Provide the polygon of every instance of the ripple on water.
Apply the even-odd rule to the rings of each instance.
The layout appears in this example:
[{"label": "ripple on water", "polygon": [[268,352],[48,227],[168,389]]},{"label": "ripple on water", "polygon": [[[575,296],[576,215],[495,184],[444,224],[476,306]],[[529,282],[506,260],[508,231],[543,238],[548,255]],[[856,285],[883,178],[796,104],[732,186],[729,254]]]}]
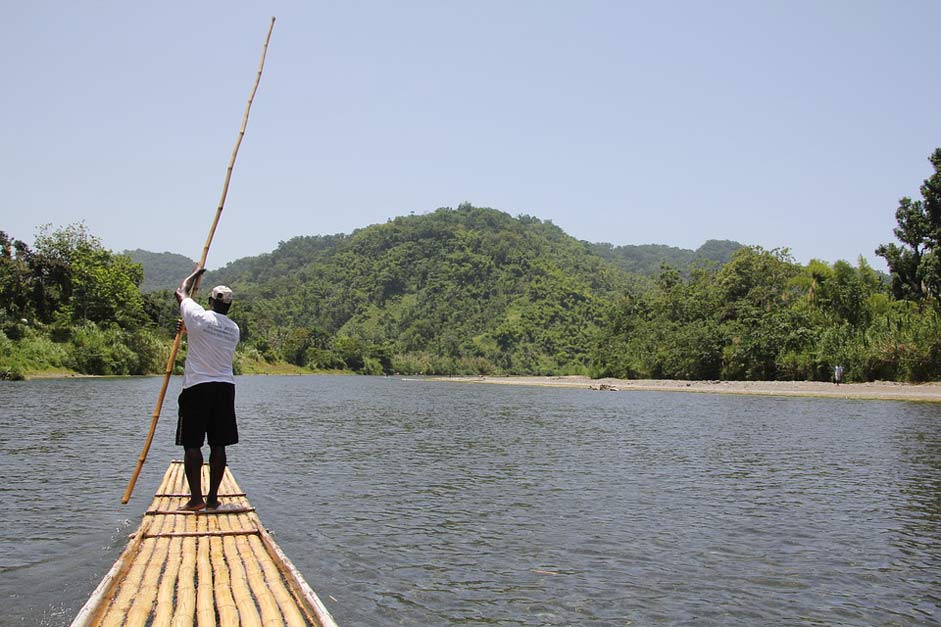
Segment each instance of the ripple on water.
[{"label": "ripple on water", "polygon": [[[616,394],[347,377],[239,377],[237,401],[242,442],[229,452],[230,465],[266,524],[342,625],[420,624],[585,625],[921,624],[941,620],[936,572],[941,568],[941,417],[934,405],[627,392]],[[66,624],[117,557],[176,450],[172,445],[177,379],[172,385],[155,441],[131,505],[117,503],[145,436],[158,379],[36,381],[0,387],[0,596],[11,624]]]}]

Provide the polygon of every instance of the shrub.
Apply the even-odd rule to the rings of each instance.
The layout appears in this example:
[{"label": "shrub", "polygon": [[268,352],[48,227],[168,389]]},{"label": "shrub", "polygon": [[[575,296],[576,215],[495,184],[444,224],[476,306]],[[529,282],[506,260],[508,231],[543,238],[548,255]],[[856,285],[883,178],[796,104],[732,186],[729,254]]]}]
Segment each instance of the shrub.
[{"label": "shrub", "polygon": [[62,368],[65,364],[67,357],[67,351],[64,347],[55,343],[35,330],[24,327],[21,334],[21,339],[14,341],[0,331],[0,372],[4,373],[0,378],[20,380],[27,372],[47,369]]},{"label": "shrub", "polygon": [[[71,348],[66,364],[73,369],[84,374],[111,375],[143,374],[144,370],[141,357],[126,345],[127,337],[119,328],[113,327],[102,330],[95,323],[90,323],[76,329],[70,343]],[[146,340],[141,342],[145,345],[150,344]]]},{"label": "shrub", "polygon": [[383,367],[379,360],[371,357],[365,357],[363,361],[363,365],[358,374],[369,375],[380,375],[384,374]]},{"label": "shrub", "polygon": [[10,340],[4,332],[0,330],[0,380],[22,380],[24,377],[19,365],[14,361],[15,354],[15,347],[14,342]]}]

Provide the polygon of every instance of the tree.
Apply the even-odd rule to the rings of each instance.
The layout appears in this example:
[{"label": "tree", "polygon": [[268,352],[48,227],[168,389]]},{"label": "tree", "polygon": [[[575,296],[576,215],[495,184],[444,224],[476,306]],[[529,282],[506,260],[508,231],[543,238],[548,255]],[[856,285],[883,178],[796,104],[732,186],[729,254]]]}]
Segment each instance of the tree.
[{"label": "tree", "polygon": [[30,298],[32,283],[31,263],[32,257],[32,252],[24,242],[10,238],[5,232],[0,231],[0,321],[15,320],[32,316],[32,308]]},{"label": "tree", "polygon": [[36,238],[32,266],[37,285],[33,299],[40,317],[49,322],[57,314],[71,323],[90,322],[110,324],[115,323],[126,329],[138,326],[145,319],[143,299],[139,289],[143,276],[142,267],[123,255],[116,255],[103,247],[100,240],[88,232],[84,224],[74,224],[51,232],[49,225],[41,228]]},{"label": "tree", "polygon": [[872,295],[884,293],[885,288],[878,275],[860,255],[858,260],[858,268],[853,268],[847,261],[839,260],[831,266],[820,260],[812,259],[794,283],[806,291],[805,300],[813,314],[822,319],[821,324],[832,325],[847,322],[854,326],[867,325],[871,314],[867,304]]},{"label": "tree", "polygon": [[891,272],[893,293],[897,299],[922,300],[930,297],[936,300],[941,292],[941,148],[937,148],[929,158],[935,170],[932,176],[925,180],[920,189],[922,200],[913,200],[907,196],[900,199],[896,214],[897,226],[893,233],[904,246],[891,243],[880,245],[874,253],[885,258]]}]

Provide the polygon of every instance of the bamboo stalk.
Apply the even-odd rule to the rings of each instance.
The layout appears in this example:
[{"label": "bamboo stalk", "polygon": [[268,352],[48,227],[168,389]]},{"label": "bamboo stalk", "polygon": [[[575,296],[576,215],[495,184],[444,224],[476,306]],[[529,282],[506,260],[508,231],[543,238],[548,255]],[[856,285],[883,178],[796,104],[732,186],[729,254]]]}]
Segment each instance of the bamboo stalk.
[{"label": "bamboo stalk", "polygon": [[[274,594],[266,582],[260,564],[254,553],[247,537],[236,537],[235,542],[239,556],[245,568],[247,581],[256,601],[261,614],[262,625],[286,625]],[[240,524],[253,524],[251,520],[240,521]]]},{"label": "bamboo stalk", "polygon": [[[271,591],[284,617],[284,624],[290,627],[299,627],[309,624],[298,607],[298,603],[285,581],[280,570],[271,559],[266,547],[259,537],[252,537],[248,539],[250,546],[258,561],[262,566],[265,584]],[[311,618],[310,623],[321,624],[316,622]]]},{"label": "bamboo stalk", "polygon": [[[242,530],[236,530],[227,532],[219,530],[207,531],[191,531],[163,533],[157,533],[145,535],[145,539],[157,539],[162,537],[166,537],[170,538],[175,537],[210,538],[228,536],[245,536],[260,535],[259,529],[244,529]],[[203,519],[208,518],[211,516],[199,516],[195,519]]]},{"label": "bamboo stalk", "polygon": [[159,586],[153,624],[158,625],[169,625],[172,618],[174,607],[174,592],[177,586],[182,564],[180,557],[183,538],[171,538],[169,542],[168,553],[170,557],[167,562],[167,566]]},{"label": "bamboo stalk", "polygon": [[[223,512],[205,515],[183,515],[174,510],[162,515],[145,516],[139,529],[129,543],[128,548],[79,614],[72,627],[96,625],[172,625],[176,627],[192,627],[196,625],[253,625],[301,627],[336,627],[327,610],[263,527],[256,512]],[[171,492],[184,479],[181,464],[172,464],[159,489]],[[226,491],[241,491],[230,470],[226,469],[223,482]],[[247,497],[236,497],[234,501],[250,509]],[[163,507],[171,497],[159,497],[158,502]]]},{"label": "bamboo stalk", "polygon": [[[196,591],[196,606],[197,626],[202,627],[215,627],[215,613],[213,587],[213,571],[210,559],[210,542],[208,538],[198,538],[197,563],[197,575],[198,579]],[[203,527],[207,524],[201,520],[198,524]]]},{"label": "bamboo stalk", "polygon": [[100,617],[104,615],[110,605],[110,601],[106,598],[118,585],[132,565],[143,538],[141,533],[137,533],[131,540],[111,569],[102,580],[78,614],[70,627],[87,627],[100,624]]},{"label": "bamboo stalk", "polygon": [[123,623],[128,610],[139,587],[147,565],[153,552],[155,544],[153,541],[145,541],[141,544],[139,557],[135,561],[123,582],[121,582],[119,592],[114,602],[108,610],[101,624],[105,627],[120,627]]},{"label": "bamboo stalk", "polygon": [[194,620],[196,604],[196,559],[197,551],[196,546],[197,542],[196,538],[186,538],[182,540],[182,560],[178,580],[175,612],[172,623],[174,627],[192,627]]},{"label": "bamboo stalk", "polygon": [[263,527],[259,526],[259,537],[267,552],[275,563],[275,570],[286,572],[291,593],[296,596],[299,606],[305,610],[311,607],[315,616],[311,622],[326,627],[336,627],[336,623],[326,607],[310,587],[290,560]]},{"label": "bamboo stalk", "polygon": [[[246,566],[238,549],[238,540],[244,540],[244,537],[230,537],[221,539],[224,551],[225,560],[229,567],[232,594],[238,611],[238,615],[241,625],[245,627],[261,627],[262,623],[248,581],[246,573]],[[228,515],[221,517],[219,523],[221,531],[233,531],[230,521]]]},{"label": "bamboo stalk", "polygon": [[[232,173],[239,148],[246,129],[250,111],[262,74],[266,55],[271,35],[275,22],[275,17],[272,17],[268,33],[266,37],[256,78],[248,100],[237,139],[228,164],[225,180],[215,219],[212,225],[204,247],[199,267],[204,267],[208,254],[209,248],[224,206]],[[197,278],[194,290],[196,289],[199,279]]]},{"label": "bamboo stalk", "polygon": [[223,539],[219,537],[213,537],[209,540],[213,578],[213,588],[215,595],[215,604],[219,619],[219,624],[225,627],[239,624],[239,613],[233,596],[231,575],[229,568],[224,559]]},{"label": "bamboo stalk", "polygon": [[[157,595],[160,578],[167,560],[170,540],[166,538],[160,538],[155,541],[154,551],[147,563],[143,577],[134,597],[130,608],[125,619],[125,627],[142,627],[147,624]],[[173,521],[168,516],[163,522],[161,529],[169,531],[173,525]]]},{"label": "bamboo stalk", "polygon": [[[263,71],[266,54],[276,18],[272,17],[268,32],[265,41],[258,70],[246,107],[236,142],[228,163],[223,188],[218,207],[200,258],[197,268],[204,268],[211,243],[223,210],[237,154],[246,129],[250,111]],[[165,369],[163,381],[151,419],[149,431],[142,451],[122,499],[123,505],[128,503],[150,448],[156,428],[177,353],[181,342],[182,328],[177,333]],[[190,292],[190,296],[194,295],[198,289],[199,277],[197,277]]]},{"label": "bamboo stalk", "polygon": [[[190,492],[174,492],[172,493],[157,493],[154,497],[163,498],[190,498]],[[226,493],[220,491],[217,496],[220,498],[228,498],[243,497],[247,496],[244,492],[234,493]],[[203,495],[205,498],[206,494]]]},{"label": "bamboo stalk", "polygon": [[[214,515],[213,512],[208,512],[204,510],[196,511],[185,511],[181,512],[177,509],[164,506],[159,509],[154,509],[148,510],[143,514],[146,516],[158,516],[175,514],[195,516],[198,515]],[[252,507],[240,507],[236,508],[227,509],[220,514],[231,514],[252,512],[256,509]]]},{"label": "bamboo stalk", "polygon": [[227,492],[234,496],[239,496],[239,502],[243,502],[247,503],[246,495],[245,493],[236,481],[233,474],[228,467],[226,467],[220,487],[220,492]]},{"label": "bamboo stalk", "polygon": [[[189,535],[198,536],[200,531],[200,519],[196,517],[182,517],[184,522],[183,525],[185,530],[181,531],[175,531],[174,533],[182,537]],[[203,531],[205,531],[204,527]]]}]

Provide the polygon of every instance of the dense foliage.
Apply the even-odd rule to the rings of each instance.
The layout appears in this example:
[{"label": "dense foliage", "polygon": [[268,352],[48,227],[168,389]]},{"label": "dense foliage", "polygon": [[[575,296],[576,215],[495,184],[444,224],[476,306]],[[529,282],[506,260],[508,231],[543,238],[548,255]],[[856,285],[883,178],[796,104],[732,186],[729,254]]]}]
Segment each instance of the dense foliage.
[{"label": "dense foliage", "polygon": [[317,368],[347,368],[362,372],[475,373],[498,372],[556,373],[589,371],[591,341],[605,302],[632,282],[630,276],[590,252],[590,245],[572,238],[550,223],[526,216],[515,219],[499,211],[463,205],[457,209],[442,208],[428,215],[401,217],[342,236],[294,238],[266,257],[236,262],[207,277],[206,281],[227,283],[243,296],[243,304],[233,316],[243,329],[243,337],[263,355]]},{"label": "dense foliage", "polygon": [[928,158],[936,171],[925,181],[920,189],[923,199],[915,201],[908,197],[903,197],[896,212],[897,226],[893,231],[902,246],[893,243],[883,244],[875,252],[885,258],[891,271],[893,292],[896,298],[917,301],[932,299],[936,304],[941,293],[941,147]]},{"label": "dense foliage", "polygon": [[[860,259],[855,266],[846,262],[797,264],[786,250],[769,250],[712,240],[695,252],[657,246],[615,247],[575,240],[550,222],[467,205],[398,218],[344,235],[296,237],[268,254],[239,260],[205,276],[202,284],[229,283],[237,294],[231,314],[243,331],[236,367],[250,372],[253,364],[286,364],[309,370],[339,370],[363,373],[583,374],[632,378],[731,379],[829,379],[835,365],[844,365],[847,380],[885,379],[919,381],[941,378],[941,325],[938,291],[941,279],[941,149],[930,157],[936,171],[921,188],[922,200],[902,199],[896,215],[898,243],[878,247],[892,273],[889,281]],[[56,231],[41,230],[33,249],[0,231],[0,378],[50,368],[97,374],[131,374],[162,371],[177,313],[171,290],[142,294],[143,268],[127,256],[113,254],[79,224]],[[191,268],[191,260],[173,255],[177,277],[161,279],[174,286]]]},{"label": "dense foliage", "polygon": [[595,374],[627,378],[762,380],[774,379],[827,380],[837,364],[845,366],[848,380],[881,379],[919,381],[941,377],[941,323],[934,308],[891,299],[879,275],[861,259],[855,268],[843,260],[831,266],[815,260],[805,267],[795,263],[786,252],[747,248],[736,253],[731,262],[720,268],[699,269],[686,280],[671,268],[664,271],[650,290],[622,298],[610,307],[595,349]]},{"label": "dense foliage", "polygon": [[694,251],[662,245],[636,245],[614,246],[607,243],[591,244],[591,251],[612,262],[627,272],[649,276],[656,276],[661,271],[661,266],[665,264],[677,270],[685,276],[696,266],[711,262],[720,265],[729,261],[734,253],[743,247],[740,243],[725,240],[708,240],[698,249]]},{"label": "dense foliage", "polygon": [[143,269],[125,256],[112,254],[80,224],[54,231],[45,226],[36,238],[34,249],[0,231],[0,378],[19,378],[25,371],[63,369],[92,374],[141,374],[154,371],[158,366],[163,340],[155,329],[156,318],[148,313],[156,308],[139,291]]}]

